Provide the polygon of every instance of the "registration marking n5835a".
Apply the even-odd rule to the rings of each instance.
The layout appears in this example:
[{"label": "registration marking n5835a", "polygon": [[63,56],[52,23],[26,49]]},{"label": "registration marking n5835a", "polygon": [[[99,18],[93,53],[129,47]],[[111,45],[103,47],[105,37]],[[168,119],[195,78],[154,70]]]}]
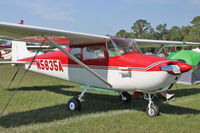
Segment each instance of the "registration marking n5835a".
[{"label": "registration marking n5835a", "polygon": [[60,60],[45,59],[38,59],[36,60],[37,68],[37,69],[42,70],[59,71],[63,72],[64,71]]}]

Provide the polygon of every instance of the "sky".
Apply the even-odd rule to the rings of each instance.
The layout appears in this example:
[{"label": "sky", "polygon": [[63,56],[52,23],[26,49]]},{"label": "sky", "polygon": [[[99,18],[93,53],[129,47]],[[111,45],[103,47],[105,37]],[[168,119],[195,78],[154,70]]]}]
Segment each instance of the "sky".
[{"label": "sky", "polygon": [[131,28],[134,22],[140,19],[147,20],[154,29],[157,25],[166,23],[168,29],[174,26],[185,26],[190,25],[190,21],[195,17],[200,15],[200,0],[0,0],[0,21],[5,22],[18,23],[22,18],[25,24],[30,25],[52,28],[80,32],[93,34],[100,35],[107,35],[105,34],[115,35],[119,30],[124,29],[129,32],[131,31]]}]

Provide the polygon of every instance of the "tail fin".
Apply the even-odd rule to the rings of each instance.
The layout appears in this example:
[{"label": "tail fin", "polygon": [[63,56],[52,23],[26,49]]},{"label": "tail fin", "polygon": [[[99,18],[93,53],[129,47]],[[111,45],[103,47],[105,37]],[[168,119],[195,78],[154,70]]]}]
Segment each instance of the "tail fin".
[{"label": "tail fin", "polygon": [[14,41],[12,41],[12,61],[16,61],[20,59],[29,57],[34,56],[34,54],[28,51],[26,46],[26,42]]}]

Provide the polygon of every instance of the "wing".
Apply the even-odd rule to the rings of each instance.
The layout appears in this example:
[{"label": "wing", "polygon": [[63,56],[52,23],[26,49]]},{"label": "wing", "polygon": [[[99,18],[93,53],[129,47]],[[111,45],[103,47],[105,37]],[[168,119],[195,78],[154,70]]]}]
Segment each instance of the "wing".
[{"label": "wing", "polygon": [[11,46],[4,46],[6,45],[2,46],[1,44],[0,49],[7,50],[11,50]]},{"label": "wing", "polygon": [[[37,49],[46,50],[51,50],[56,48],[57,47],[45,46],[41,46],[41,47],[37,45],[29,45],[27,46],[26,46],[28,50],[39,50]],[[7,45],[8,46],[0,46],[0,49],[5,50],[11,51],[12,47]]]},{"label": "wing", "polygon": [[151,47],[158,47],[165,46],[167,47],[177,45],[200,45],[200,43],[194,42],[188,42],[174,41],[157,40],[140,39],[134,39],[134,40],[136,43],[140,48]]},{"label": "wing", "polygon": [[44,50],[48,50],[47,51],[52,49],[56,49],[56,47],[46,46],[41,46],[33,45],[29,45],[27,46],[26,46],[28,50],[36,50],[40,49],[44,51]]},{"label": "wing", "polygon": [[[9,23],[0,22],[0,38],[10,40],[26,41],[35,42],[41,42],[41,40],[45,40],[40,38],[40,37],[45,36],[49,36],[53,38],[63,40],[63,39],[69,40],[65,42],[67,46],[70,42],[70,45],[78,45],[87,44],[104,43],[109,40],[110,40],[110,37],[104,36],[95,35],[82,33],[69,31],[65,30],[60,30],[48,28],[32,26],[28,25],[24,25]],[[57,43],[59,44],[58,41]],[[38,38],[39,36],[39,40]]]},{"label": "wing", "polygon": [[[27,41],[33,40],[34,43],[36,40],[40,40],[38,41],[41,42],[41,40],[46,43],[50,43],[49,42],[55,46],[67,55],[73,60],[81,66],[85,68],[87,71],[91,73],[95,76],[100,80],[112,88],[112,85],[109,83],[102,77],[97,73],[91,69],[86,65],[79,60],[70,53],[65,50],[65,48],[61,47],[59,44],[60,40],[62,42],[63,40],[66,41],[66,45],[78,45],[93,44],[104,43],[111,39],[110,38],[110,37],[105,36],[101,36],[89,34],[74,32],[70,31],[53,29],[40,27],[26,25],[14,24],[10,23],[6,23],[0,22],[0,38],[10,40],[23,41]],[[40,39],[37,38],[39,37]]]},{"label": "wing", "polygon": [[26,62],[18,61],[0,61],[0,65],[3,64],[30,64],[30,62]]}]

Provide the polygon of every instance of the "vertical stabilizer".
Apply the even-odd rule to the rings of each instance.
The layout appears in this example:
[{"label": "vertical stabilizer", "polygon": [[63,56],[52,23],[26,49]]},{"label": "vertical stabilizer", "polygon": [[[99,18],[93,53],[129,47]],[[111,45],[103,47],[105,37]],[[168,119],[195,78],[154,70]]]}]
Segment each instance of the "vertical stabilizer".
[{"label": "vertical stabilizer", "polygon": [[32,53],[28,51],[26,46],[26,42],[14,41],[12,41],[12,61],[16,61],[20,59],[29,57],[33,56],[33,53]]}]

